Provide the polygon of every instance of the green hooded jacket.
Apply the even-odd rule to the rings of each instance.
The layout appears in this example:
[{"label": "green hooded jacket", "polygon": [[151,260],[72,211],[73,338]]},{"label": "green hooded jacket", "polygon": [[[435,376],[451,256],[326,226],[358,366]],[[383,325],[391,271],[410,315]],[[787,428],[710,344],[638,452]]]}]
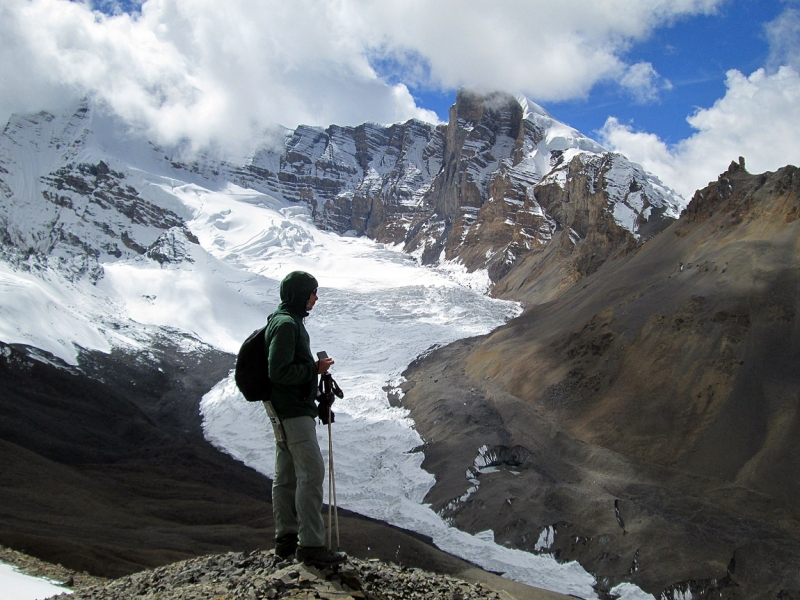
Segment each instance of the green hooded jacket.
[{"label": "green hooded jacket", "polygon": [[310,347],[310,341],[302,319],[309,314],[306,307],[311,294],[318,286],[317,280],[307,272],[295,271],[286,276],[280,286],[281,303],[270,319],[265,334],[269,368],[269,377],[272,383],[271,401],[279,417],[285,419],[303,416],[317,417],[317,410],[315,400],[317,389],[317,368]]}]

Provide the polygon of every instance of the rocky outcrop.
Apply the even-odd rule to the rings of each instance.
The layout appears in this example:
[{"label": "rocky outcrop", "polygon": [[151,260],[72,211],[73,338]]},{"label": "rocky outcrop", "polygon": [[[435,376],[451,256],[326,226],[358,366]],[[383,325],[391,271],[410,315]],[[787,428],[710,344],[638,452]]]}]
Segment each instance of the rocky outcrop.
[{"label": "rocky outcrop", "polygon": [[189,243],[198,244],[199,242],[195,236],[191,232],[179,227],[173,227],[161,235],[145,252],[146,256],[162,265],[169,264],[176,264],[184,262],[193,262],[188,245]]},{"label": "rocky outcrop", "polygon": [[72,591],[52,598],[88,600],[139,598],[157,595],[161,599],[186,600],[215,597],[222,591],[226,598],[317,598],[325,600],[355,598],[409,599],[416,598],[466,599],[470,598],[512,600],[559,600],[565,596],[523,585],[474,569],[466,570],[463,577],[433,573],[422,569],[385,562],[375,558],[366,560],[350,557],[347,562],[336,570],[321,570],[290,560],[280,560],[272,551],[234,552],[199,557],[112,580],[79,572],[0,546],[0,562],[11,565],[17,570],[30,576],[47,579]]},{"label": "rocky outcrop", "polygon": [[[196,558],[128,576],[105,584],[77,590],[71,594],[62,594],[51,599],[100,600],[124,600],[154,596],[162,600],[188,600],[223,597],[227,600],[273,599],[342,600],[409,600],[435,598],[470,600],[500,600],[514,597],[506,593],[499,593],[480,583],[471,583],[448,576],[434,574],[418,569],[386,564],[376,560],[366,561],[352,558],[334,572],[327,570],[322,571],[292,560],[286,561],[277,558],[272,551],[256,551],[249,553],[232,553]],[[541,598],[553,598],[557,596],[543,592]]]}]

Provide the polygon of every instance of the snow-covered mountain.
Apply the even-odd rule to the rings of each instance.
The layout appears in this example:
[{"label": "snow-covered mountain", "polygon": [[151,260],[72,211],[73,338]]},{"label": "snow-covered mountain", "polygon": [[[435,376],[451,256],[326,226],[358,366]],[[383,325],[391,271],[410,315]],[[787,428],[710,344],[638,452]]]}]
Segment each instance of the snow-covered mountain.
[{"label": "snow-covered mountain", "polygon": [[[2,386],[0,444],[6,473],[46,473],[47,488],[65,487],[71,491],[46,498],[31,511],[31,499],[43,493],[35,482],[7,487],[2,543],[33,537],[52,539],[43,553],[66,551],[74,564],[91,559],[106,542],[90,532],[100,528],[118,538],[111,558],[94,566],[111,573],[163,560],[163,549],[205,553],[214,548],[190,535],[182,542],[149,539],[150,525],[115,534],[116,523],[151,515],[159,523],[166,511],[177,511],[179,523],[205,527],[205,519],[190,506],[220,492],[207,467],[221,462],[201,436],[268,476],[271,466],[268,430],[263,414],[241,400],[230,378],[231,353],[278,303],[278,280],[297,267],[314,272],[320,278],[322,300],[309,325],[317,348],[326,348],[337,360],[337,378],[349,396],[336,413],[341,506],[442,539],[438,543],[506,562],[524,577],[537,572],[552,586],[591,591],[592,577],[575,564],[561,566],[549,557],[520,556],[452,529],[421,503],[432,477],[420,469],[421,454],[411,451],[422,442],[401,410],[389,406],[383,387],[417,356],[433,345],[489,331],[517,313],[519,308],[452,281],[456,270],[438,273],[420,267],[411,256],[368,240],[317,229],[310,204],[292,201],[289,186],[281,194],[243,187],[243,167],[205,156],[189,162],[130,133],[124,124],[85,102],[64,115],[41,114],[12,118],[0,138],[2,260],[0,264],[0,367]],[[148,490],[166,481],[181,490],[187,471],[199,479],[173,509],[149,499]],[[66,500],[70,506],[71,523],[92,522],[51,534],[52,525],[41,528]],[[264,540],[263,525],[237,542],[236,527],[209,535],[226,545]],[[123,493],[121,502],[104,486],[118,474],[126,480],[149,482]],[[262,485],[233,474],[237,491],[223,505]],[[200,430],[199,400],[214,386],[206,406]],[[77,471],[87,491],[71,488]],[[472,286],[486,289],[479,273]],[[403,339],[402,348],[386,342]],[[147,478],[158,472],[159,484]]]},{"label": "snow-covered mountain", "polygon": [[[184,160],[179,149],[164,150],[135,135],[124,125],[87,102],[63,115],[40,114],[12,117],[0,138],[0,235],[4,248],[19,252],[15,260],[36,258],[74,276],[100,277],[101,263],[148,254],[161,260],[181,260],[185,243],[197,243],[185,222],[190,214],[170,191],[175,182],[199,184],[217,189],[231,184],[309,206],[316,226],[345,234],[366,235],[380,242],[400,243],[427,265],[451,260],[472,272],[485,269],[496,283],[529,255],[539,253],[551,244],[557,232],[567,231],[560,245],[586,246],[596,258],[594,265],[575,268],[580,276],[592,270],[616,247],[653,234],[677,217],[683,200],[644,170],[559,122],[534,103],[499,93],[483,96],[461,90],[447,125],[435,126],[417,121],[388,126],[367,123],[358,127],[299,128],[268,136],[250,158],[239,162],[205,156]],[[606,251],[598,253],[598,231],[605,241]]]}]

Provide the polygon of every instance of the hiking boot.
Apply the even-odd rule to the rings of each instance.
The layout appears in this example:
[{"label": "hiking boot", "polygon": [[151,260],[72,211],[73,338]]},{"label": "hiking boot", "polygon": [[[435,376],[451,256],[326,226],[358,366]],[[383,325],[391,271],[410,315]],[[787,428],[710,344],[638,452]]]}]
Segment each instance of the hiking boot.
[{"label": "hiking boot", "polygon": [[347,560],[347,555],[342,552],[335,552],[330,550],[323,546],[315,547],[305,547],[299,546],[296,551],[295,558],[305,564],[322,568],[341,564]]},{"label": "hiking boot", "polygon": [[296,532],[290,532],[275,539],[275,554],[282,559],[291,559],[295,554],[297,547],[298,538]]}]

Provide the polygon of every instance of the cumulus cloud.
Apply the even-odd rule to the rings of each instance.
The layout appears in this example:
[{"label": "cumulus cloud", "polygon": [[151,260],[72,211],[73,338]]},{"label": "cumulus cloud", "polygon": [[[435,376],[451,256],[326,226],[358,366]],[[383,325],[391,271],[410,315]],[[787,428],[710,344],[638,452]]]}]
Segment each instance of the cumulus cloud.
[{"label": "cumulus cloud", "polygon": [[788,164],[800,165],[800,76],[793,67],[783,66],[770,75],[765,69],[759,69],[748,77],[734,69],[727,73],[726,94],[711,107],[699,110],[687,119],[697,133],[673,146],[668,146],[654,134],[634,131],[632,127],[612,117],[607,120],[602,131],[602,140],[605,145],[624,154],[651,172],[658,174],[665,183],[680,192],[688,201],[696,190],[717,179],[718,175],[740,156],[745,158],[748,171],[754,173],[773,171]]},{"label": "cumulus cloud", "polygon": [[[482,0],[409,0],[401,5],[393,2],[353,2],[349,5],[360,12],[362,25],[370,30],[362,33],[372,46],[397,63],[406,64],[427,76],[428,85],[444,88],[478,85],[495,89],[514,89],[541,102],[565,100],[585,96],[598,81],[626,79],[626,88],[642,90],[643,76],[650,76],[651,85],[659,78],[651,66],[639,65],[631,69],[621,57],[632,43],[646,39],[656,27],[667,25],[682,17],[713,12],[721,2],[714,0],[611,0],[591,3],[580,0],[566,0],[557,3],[546,0],[509,0],[489,3]],[[424,61],[426,69],[418,69],[420,58]]]},{"label": "cumulus cloud", "polygon": [[[580,0],[509,0],[489,3],[482,0],[338,0],[330,3],[313,0],[227,0],[223,11],[216,0],[146,0],[133,15],[111,9],[112,16],[92,11],[88,2],[61,0],[2,0],[0,10],[0,122],[13,113],[56,108],[60,100],[82,95],[96,98],[162,142],[190,137],[198,147],[215,140],[242,140],[273,122],[292,127],[301,123],[321,125],[403,121],[412,117],[436,121],[436,115],[417,106],[405,83],[449,90],[465,85],[518,91],[543,102],[585,96],[596,82],[613,80],[647,100],[663,85],[651,65],[628,65],[622,57],[632,43],[646,38],[656,28],[686,16],[713,11],[724,0],[612,0],[591,4]],[[113,7],[139,5],[139,1],[95,0],[95,6]],[[393,77],[382,71],[381,64],[398,69]]]},{"label": "cumulus cloud", "polygon": [[159,141],[170,142],[189,137],[198,147],[216,140],[243,140],[268,124],[355,124],[368,120],[389,123],[413,118],[436,120],[434,113],[418,108],[404,84],[387,85],[371,68],[361,45],[352,41],[332,4],[307,2],[261,2],[230,1],[222,11],[214,0],[152,0],[143,4],[141,14],[108,16],[93,12],[85,5],[61,0],[7,0],[0,9],[0,116],[5,121],[11,113],[57,109],[60,99],[89,96],[101,101],[130,122],[142,126]]}]

